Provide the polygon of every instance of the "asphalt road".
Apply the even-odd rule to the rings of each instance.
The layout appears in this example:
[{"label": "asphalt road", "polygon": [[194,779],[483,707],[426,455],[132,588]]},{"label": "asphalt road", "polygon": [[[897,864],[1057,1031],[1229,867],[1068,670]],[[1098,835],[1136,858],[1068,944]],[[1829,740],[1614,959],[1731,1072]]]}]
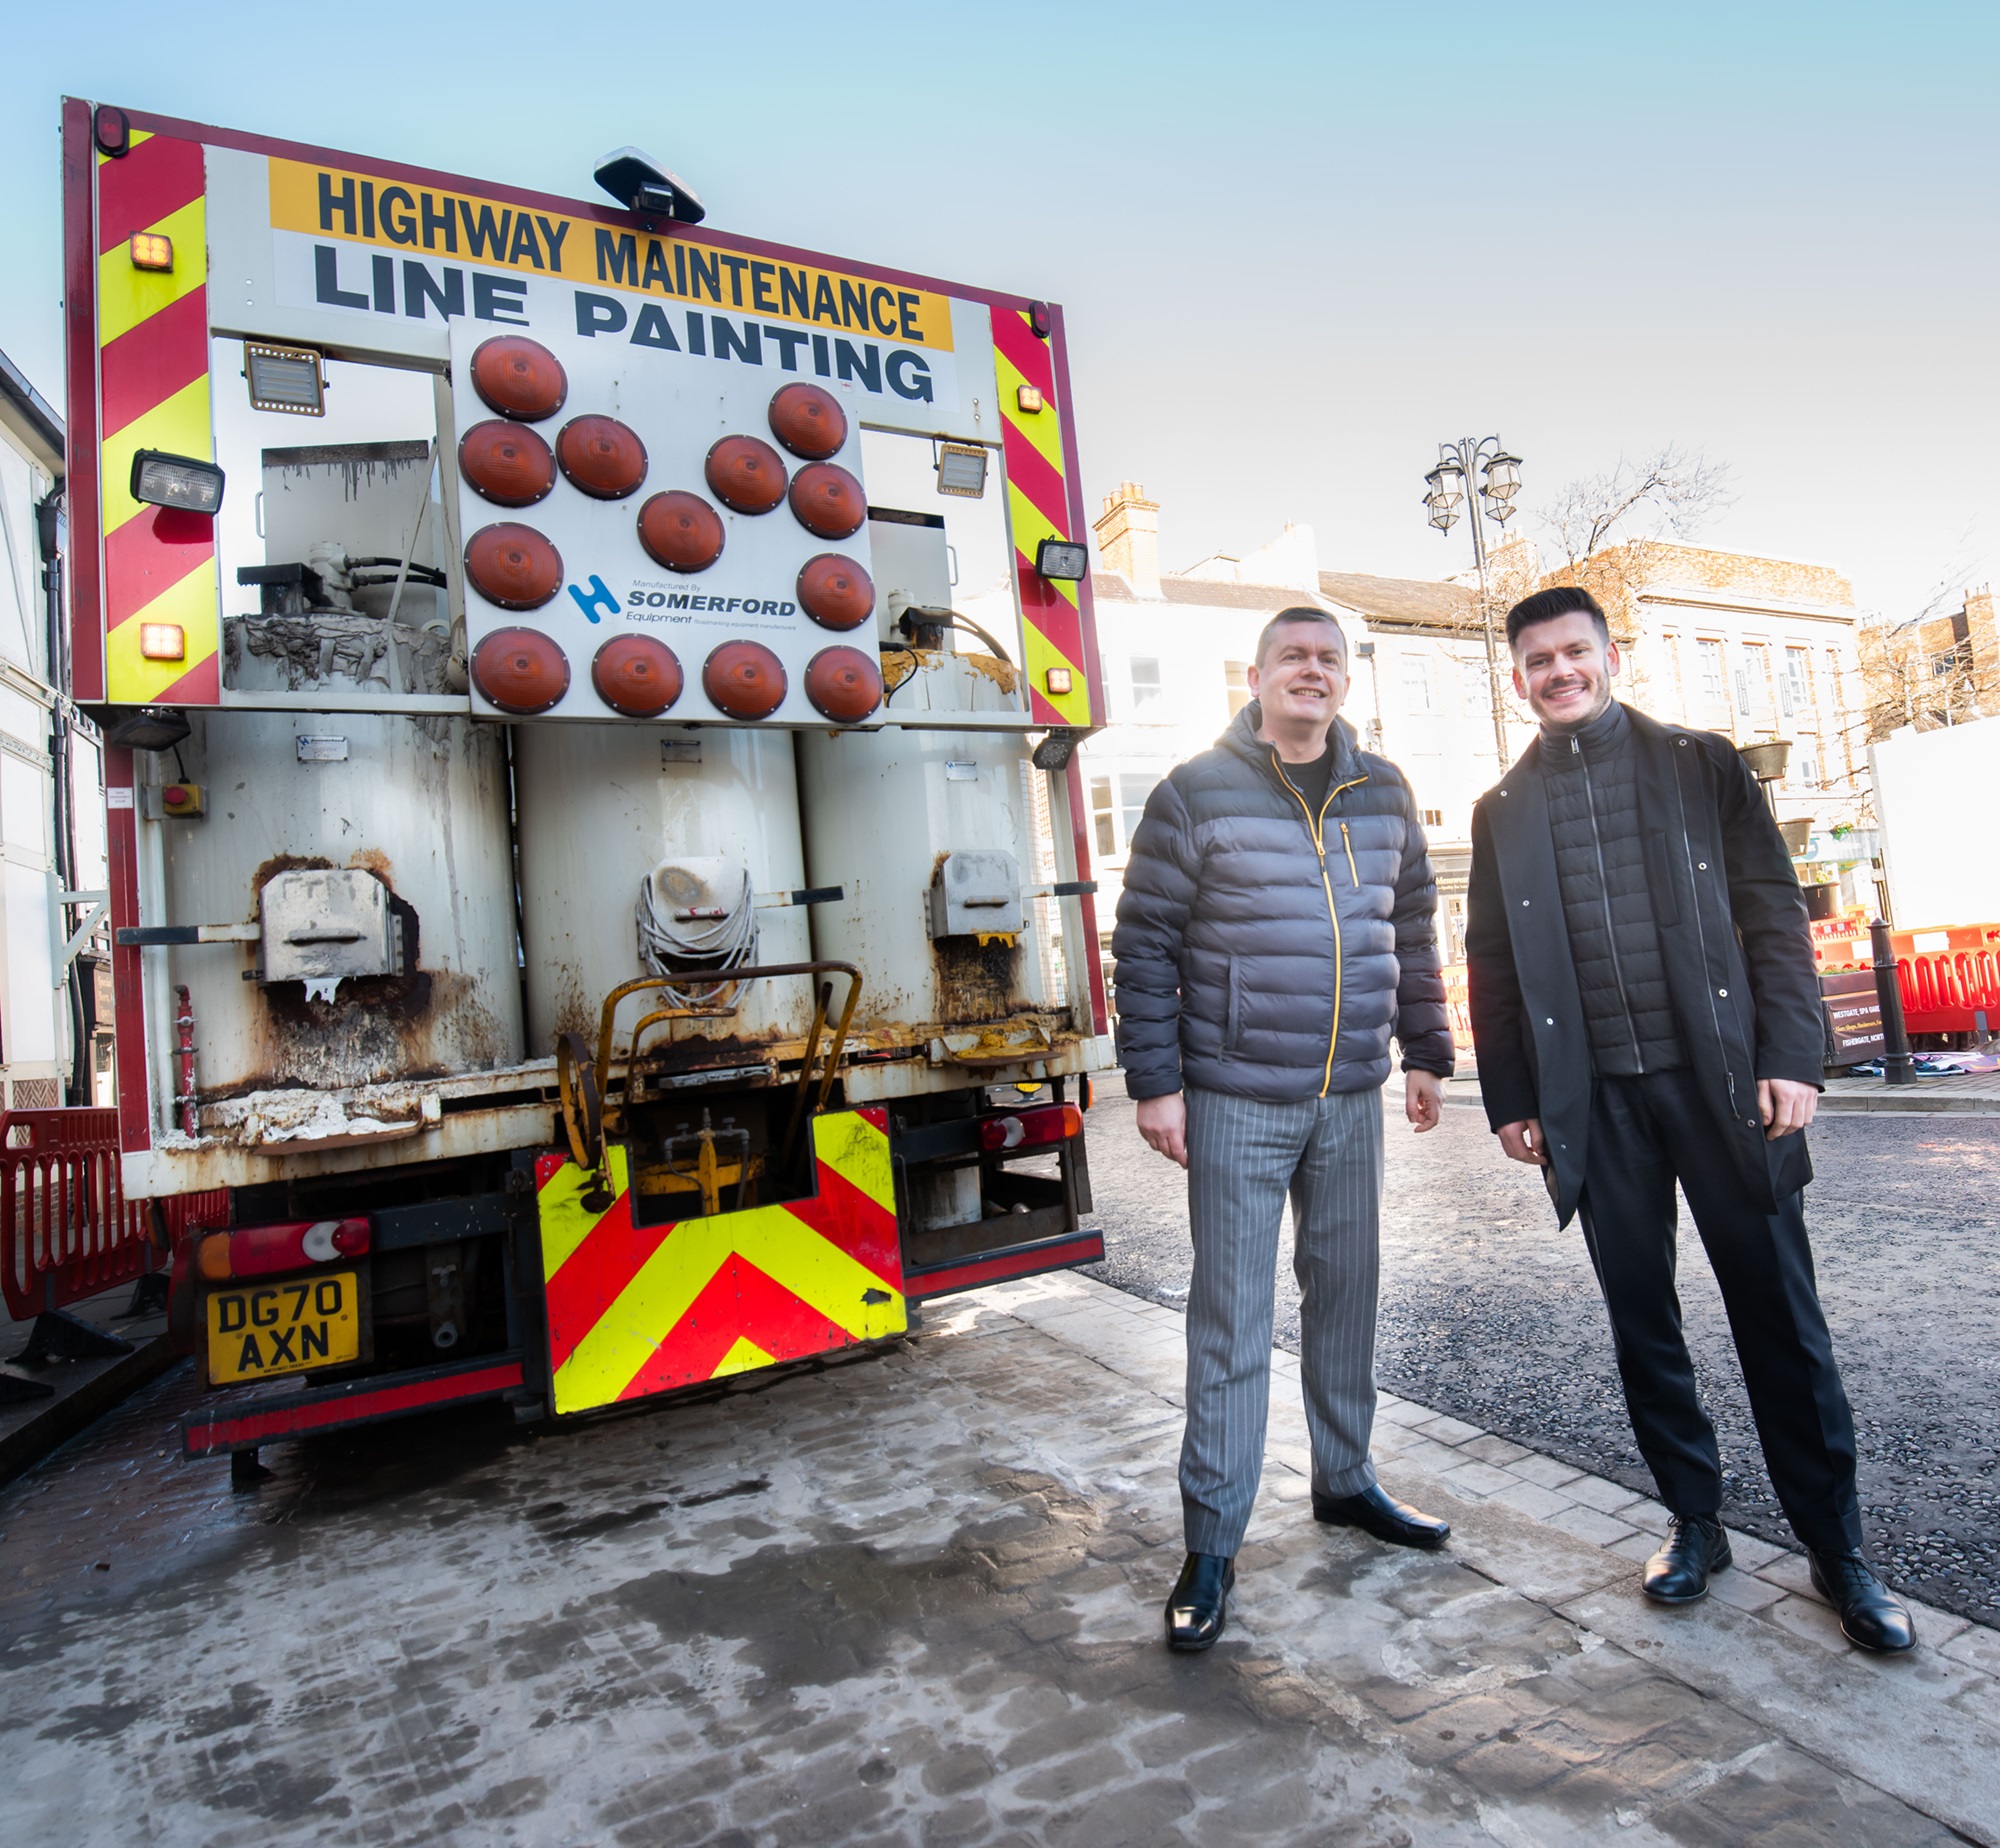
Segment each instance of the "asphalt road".
[{"label": "asphalt road", "polygon": [[[1847,1115],[1826,1118],[1811,1132],[1817,1178],[1806,1196],[1821,1289],[1858,1425],[1861,1493],[1868,1547],[1882,1573],[1911,1594],[1990,1624],[2000,1621],[2000,1152],[2000,1117]],[[1401,1118],[1400,1086],[1390,1087],[1377,1374],[1383,1387],[1646,1493],[1655,1492],[1625,1419],[1604,1311],[1578,1229],[1558,1230],[1538,1174],[1501,1158],[1478,1108],[1450,1106],[1439,1129],[1419,1140]],[[1190,1267],[1183,1174],[1138,1140],[1131,1105],[1112,1082],[1087,1120],[1093,1192],[1108,1257],[1097,1273],[1128,1292],[1182,1306]],[[1729,1522],[1779,1544],[1794,1545],[1764,1469],[1718,1291],[1685,1211],[1680,1294],[1696,1371],[1721,1440]],[[1286,1238],[1280,1252],[1276,1341],[1296,1352],[1298,1299]]]}]

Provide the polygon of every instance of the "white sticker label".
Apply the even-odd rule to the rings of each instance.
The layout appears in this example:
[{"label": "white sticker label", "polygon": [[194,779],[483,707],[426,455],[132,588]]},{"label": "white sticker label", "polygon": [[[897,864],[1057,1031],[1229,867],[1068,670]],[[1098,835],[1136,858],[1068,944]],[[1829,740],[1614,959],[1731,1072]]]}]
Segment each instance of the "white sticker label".
[{"label": "white sticker label", "polygon": [[349,755],[349,741],[345,736],[301,735],[296,740],[297,762],[347,762]]},{"label": "white sticker label", "polygon": [[107,807],[111,811],[124,810],[132,810],[135,806],[133,789],[129,787],[111,787],[106,791]]},{"label": "white sticker label", "polygon": [[978,765],[974,762],[964,762],[947,760],[944,767],[945,778],[949,781],[976,781],[978,776]]}]

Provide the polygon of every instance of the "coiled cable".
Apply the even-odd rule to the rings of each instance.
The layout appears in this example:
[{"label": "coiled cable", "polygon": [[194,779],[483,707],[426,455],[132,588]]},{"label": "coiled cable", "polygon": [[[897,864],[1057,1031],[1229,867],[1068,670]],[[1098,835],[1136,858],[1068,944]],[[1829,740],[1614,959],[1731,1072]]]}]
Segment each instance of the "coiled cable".
[{"label": "coiled cable", "polygon": [[[642,879],[635,912],[639,956],[643,966],[652,974],[665,977],[694,974],[711,975],[719,979],[671,984],[663,991],[672,1006],[703,1008],[718,1006],[731,986],[726,972],[755,960],[758,930],[752,885],[747,869],[736,869],[742,882],[736,899],[725,907],[676,905],[657,891],[661,876],[681,869],[663,869]],[[675,913],[698,911],[699,916],[678,917]]]}]

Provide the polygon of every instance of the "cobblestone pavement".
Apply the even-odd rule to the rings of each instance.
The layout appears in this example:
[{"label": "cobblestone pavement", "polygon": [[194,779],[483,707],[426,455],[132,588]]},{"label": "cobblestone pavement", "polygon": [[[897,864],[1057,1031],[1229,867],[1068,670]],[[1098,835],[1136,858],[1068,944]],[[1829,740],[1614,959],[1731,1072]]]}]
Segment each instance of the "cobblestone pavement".
[{"label": "cobblestone pavement", "polygon": [[[1975,1619],[2000,1618],[2000,1119],[1882,1115],[1824,1117],[1811,1131],[1817,1178],[1806,1195],[1823,1296],[1857,1420],[1865,1526],[1872,1556],[1899,1588]],[[1390,1087],[1378,1373],[1385,1386],[1645,1494],[1654,1487],[1629,1433],[1600,1296],[1577,1228],[1557,1229],[1537,1173],[1500,1158],[1478,1108],[1449,1108],[1439,1129],[1417,1139],[1402,1119],[1398,1087]],[[1089,1117],[1092,1182],[1109,1260],[1096,1274],[1155,1301],[1183,1304],[1189,1266],[1183,1175],[1141,1143],[1115,1077]],[[1794,1545],[1764,1470],[1719,1294],[1685,1212],[1681,1290],[1690,1346],[1724,1453],[1728,1520],[1773,1543]],[[1297,1291],[1285,1256],[1279,1266],[1279,1345],[1297,1350]]]},{"label": "cobblestone pavement", "polygon": [[77,1843],[519,1843],[1276,1844],[1913,1843],[2000,1839],[2000,1638],[1928,1611],[1917,1656],[1887,1663],[1850,1652],[1788,1558],[1750,1541],[1707,1606],[1661,1613],[1635,1595],[1633,1554],[1658,1510],[1452,1419],[1388,1399],[1378,1428],[1384,1473],[1458,1524],[1449,1552],[1415,1555],[1310,1522],[1295,1362],[1276,1355],[1272,1453],[1228,1636],[1209,1657],[1173,1658],[1159,1644],[1159,1607],[1177,1564],[1178,1316],[1077,1276],[1060,1276],[935,1306],[921,1338],[881,1355],[718,1397],[534,1437],[465,1413],[273,1449],[274,1481],[249,1496],[170,1455],[164,1420],[192,1390],[181,1373],[0,1495],[0,1718],[10,1739],[0,1818],[7,1839]]}]

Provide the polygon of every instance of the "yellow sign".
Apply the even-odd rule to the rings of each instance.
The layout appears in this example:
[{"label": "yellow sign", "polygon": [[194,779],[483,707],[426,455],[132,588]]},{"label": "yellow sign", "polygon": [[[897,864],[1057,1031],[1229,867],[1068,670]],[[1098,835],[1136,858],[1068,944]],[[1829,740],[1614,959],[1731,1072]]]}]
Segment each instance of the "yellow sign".
[{"label": "yellow sign", "polygon": [[218,1289],[207,1297],[208,1371],[212,1384],[239,1382],[354,1361],[360,1353],[357,1272],[340,1272]]},{"label": "yellow sign", "polygon": [[268,161],[272,228],[361,244],[726,308],[807,326],[852,332],[944,351],[953,347],[949,299],[944,295],[744,251],[701,236],[658,236],[465,194],[273,157]]}]

